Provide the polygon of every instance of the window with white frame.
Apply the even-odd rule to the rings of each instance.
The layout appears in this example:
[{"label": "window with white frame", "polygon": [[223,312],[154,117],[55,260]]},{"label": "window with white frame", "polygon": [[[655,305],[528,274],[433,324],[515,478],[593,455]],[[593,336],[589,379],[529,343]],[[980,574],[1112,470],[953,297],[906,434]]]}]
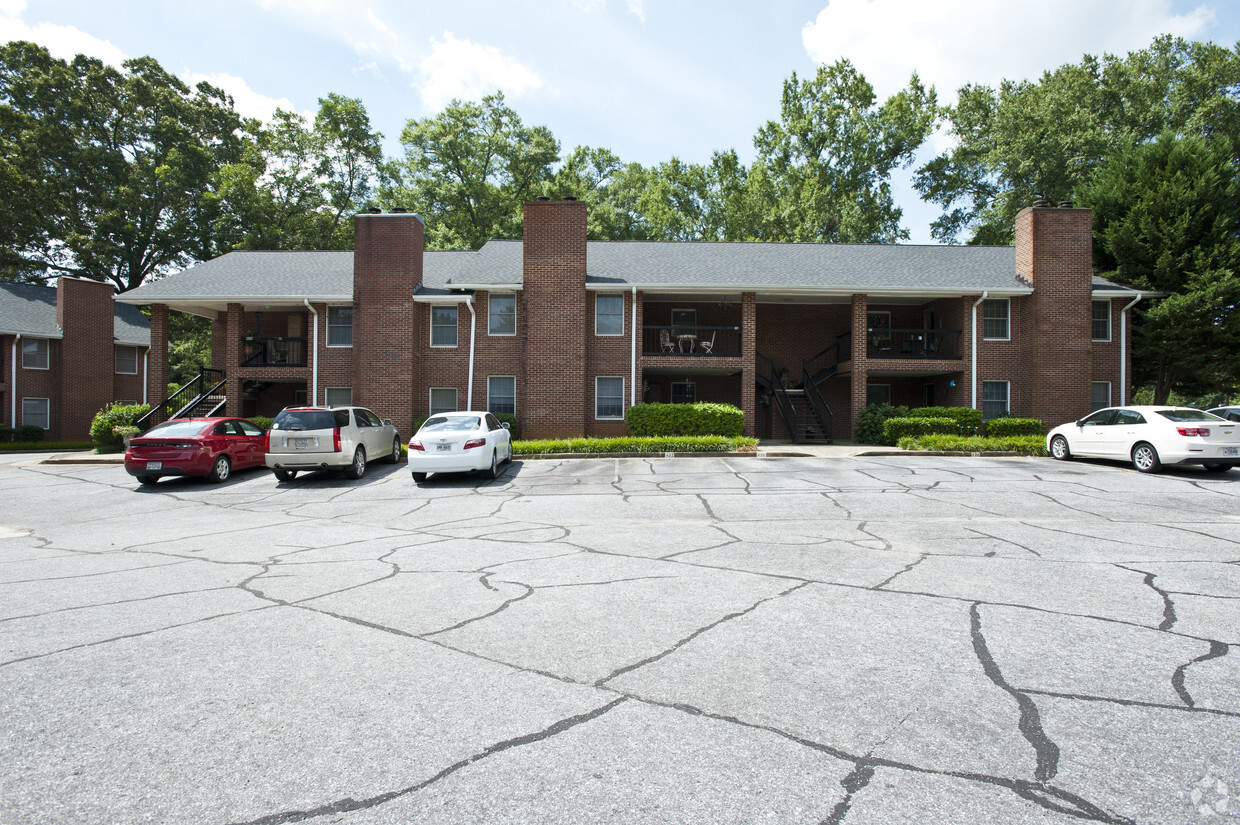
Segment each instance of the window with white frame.
[{"label": "window with white frame", "polygon": [[1092,341],[1111,341],[1111,302],[1107,300],[1093,300],[1092,305]]},{"label": "window with white frame", "polygon": [[516,294],[491,294],[488,303],[488,334],[494,336],[514,336],[516,332]]},{"label": "window with white frame", "polygon": [[456,347],[458,342],[458,307],[454,305],[433,305],[431,309],[431,331],[430,346],[435,347]]},{"label": "window with white frame", "polygon": [[327,347],[351,347],[353,340],[353,306],[328,306],[327,311]]},{"label": "window with white frame", "polygon": [[130,346],[115,346],[115,372],[118,374],[136,375],[138,371],[138,348]]},{"label": "window with white frame", "polygon": [[983,302],[983,338],[987,340],[1010,340],[1010,299],[988,299]]},{"label": "window with white frame", "polygon": [[596,376],[596,408],[595,415],[596,419],[624,419],[624,377]]},{"label": "window with white frame", "polygon": [[1096,381],[1091,383],[1091,411],[1095,411],[1106,408],[1111,406],[1111,383],[1106,381]]},{"label": "window with white frame", "polygon": [[430,405],[429,414],[433,415],[438,413],[458,411],[457,396],[457,388],[436,388],[432,387],[429,392],[430,396],[429,403]]},{"label": "window with white frame", "polygon": [[515,414],[515,376],[489,376],[487,386],[488,397],[487,402],[487,411],[496,414]]},{"label": "window with white frame", "polygon": [[325,390],[325,402],[327,406],[331,407],[352,406],[352,391],[350,387],[327,387]]},{"label": "window with white frame", "polygon": [[22,368],[27,369],[45,370],[49,369],[49,339],[37,338],[22,338]]},{"label": "window with white frame", "polygon": [[696,402],[696,387],[694,382],[673,382],[671,385],[671,403],[691,404]]},{"label": "window with white frame", "polygon": [[622,336],[624,331],[623,314],[623,296],[616,294],[598,294],[596,300],[595,335],[600,336]]},{"label": "window with white frame", "polygon": [[37,426],[44,430],[50,430],[50,400],[46,398],[22,398],[22,426]]},{"label": "window with white frame", "polygon": [[1010,383],[1006,381],[982,381],[983,419],[988,420],[1003,417],[1009,414],[1009,391]]}]

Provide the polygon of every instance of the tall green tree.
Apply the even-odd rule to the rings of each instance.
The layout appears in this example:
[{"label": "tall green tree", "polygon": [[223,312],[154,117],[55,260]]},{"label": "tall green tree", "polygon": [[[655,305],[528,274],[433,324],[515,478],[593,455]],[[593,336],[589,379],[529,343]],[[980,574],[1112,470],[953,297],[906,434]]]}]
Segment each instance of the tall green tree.
[{"label": "tall green tree", "polygon": [[455,100],[435,117],[409,121],[400,137],[406,156],[386,167],[392,179],[381,195],[387,205],[407,207],[426,218],[428,247],[443,249],[476,249],[491,238],[521,238],[521,204],[536,194],[553,176],[553,166],[559,159],[559,144],[546,126],[526,126],[517,113],[506,105],[502,93],[495,93],[477,103]]},{"label": "tall green tree", "polygon": [[79,54],[71,63],[54,58],[42,47],[28,42],[11,42],[0,48],[0,183],[4,188],[0,217],[0,268],[5,274],[40,280],[66,274],[110,281],[121,291],[134,288],[148,278],[216,255],[226,247],[213,231],[221,208],[215,189],[216,174],[222,166],[239,160],[242,150],[242,122],[225,93],[203,82],[192,90],[149,57],[127,60],[120,70]]},{"label": "tall green tree", "polygon": [[1100,167],[1091,184],[1080,192],[1083,203],[1094,209],[1095,267],[1101,274],[1165,296],[1140,307],[1134,342],[1134,373],[1138,382],[1153,382],[1155,403],[1166,403],[1172,389],[1188,394],[1235,392],[1240,377],[1240,170],[1231,139],[1220,134],[1209,139],[1166,132],[1150,143],[1127,142]]}]

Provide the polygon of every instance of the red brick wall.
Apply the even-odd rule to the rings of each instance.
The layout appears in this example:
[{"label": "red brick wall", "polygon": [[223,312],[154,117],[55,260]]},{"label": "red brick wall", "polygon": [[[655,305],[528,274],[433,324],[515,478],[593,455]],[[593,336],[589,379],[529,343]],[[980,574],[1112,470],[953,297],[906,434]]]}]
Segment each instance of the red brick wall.
[{"label": "red brick wall", "polygon": [[[49,402],[49,430],[45,432],[45,440],[67,440],[61,433],[61,388],[62,384],[61,367],[61,341],[54,339],[48,339],[48,370],[27,369],[22,366],[22,352],[21,341],[17,344],[16,363],[16,387],[9,387],[12,376],[12,351],[15,336],[2,336],[4,370],[0,380],[4,387],[2,412],[0,418],[6,426],[23,426],[23,398],[47,398]],[[13,403],[16,399],[15,418]],[[32,336],[23,336],[23,341]]]},{"label": "red brick wall", "polygon": [[148,382],[148,402],[154,407],[167,399],[169,326],[168,306],[160,304],[150,306],[151,337],[150,362]]},{"label": "red brick wall", "polygon": [[60,350],[61,371],[60,412],[57,417],[59,425],[56,437],[63,440],[87,440],[93,416],[113,400],[114,350],[114,316],[113,287],[108,283],[84,279],[61,277],[57,291],[57,321],[63,332]]}]

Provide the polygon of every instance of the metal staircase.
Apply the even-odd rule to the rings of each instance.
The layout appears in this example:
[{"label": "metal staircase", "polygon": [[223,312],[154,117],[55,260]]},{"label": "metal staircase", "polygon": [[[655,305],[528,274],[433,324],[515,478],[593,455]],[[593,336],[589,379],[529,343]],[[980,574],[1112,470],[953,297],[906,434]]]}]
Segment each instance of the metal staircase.
[{"label": "metal staircase", "polygon": [[136,425],[144,432],[170,419],[212,416],[222,410],[227,402],[224,387],[226,382],[224,370],[204,369],[200,367],[199,375],[187,383],[165,401],[155,407],[137,421]]}]

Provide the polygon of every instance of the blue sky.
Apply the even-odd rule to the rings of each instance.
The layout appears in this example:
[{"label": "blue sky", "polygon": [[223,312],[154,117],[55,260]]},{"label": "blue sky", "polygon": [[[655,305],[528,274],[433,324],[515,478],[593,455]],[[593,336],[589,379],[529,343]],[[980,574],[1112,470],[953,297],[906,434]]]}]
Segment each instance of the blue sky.
[{"label": "blue sky", "polygon": [[[762,123],[777,117],[782,83],[792,72],[810,76],[818,64],[846,56],[870,79],[881,97],[898,90],[915,69],[948,100],[964,82],[996,83],[1003,78],[1029,78],[1088,53],[1122,53],[1145,46],[1160,32],[1235,46],[1240,39],[1240,4],[1232,0],[1041,0],[1037,4],[992,0],[565,0],[349,0],[215,0],[211,3],[152,0],[0,0],[0,40],[29,39],[66,58],[83,51],[113,63],[147,54],[187,81],[208,80],[229,92],[242,113],[265,118],[276,106],[312,114],[320,97],[332,92],[362,99],[391,156],[400,153],[399,134],[407,120],[435,115],[453,97],[476,99],[499,88],[526,123],[548,125],[566,151],[580,144],[610,148],[626,161],[654,164],[673,157],[702,163],[716,150],[736,148],[747,161],[752,156],[752,137]],[[913,242],[926,242],[937,208],[923,203],[902,176],[895,188]],[[940,148],[948,138],[938,135],[930,148]]]}]

